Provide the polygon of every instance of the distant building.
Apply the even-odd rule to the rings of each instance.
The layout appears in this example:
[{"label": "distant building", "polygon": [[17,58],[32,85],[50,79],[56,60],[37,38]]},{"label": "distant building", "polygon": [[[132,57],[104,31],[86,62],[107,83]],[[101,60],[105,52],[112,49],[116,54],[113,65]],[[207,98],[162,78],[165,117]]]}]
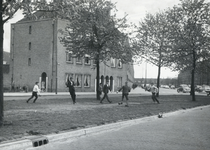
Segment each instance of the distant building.
[{"label": "distant building", "polygon": [[[39,81],[41,89],[44,91],[53,92],[57,91],[59,92],[64,91],[68,91],[65,83],[68,77],[72,76],[76,84],[75,86],[77,92],[86,92],[95,91],[96,83],[96,71],[94,61],[87,55],[82,58],[74,57],[71,52],[67,51],[59,41],[59,37],[60,35],[58,31],[60,29],[64,29],[66,22],[65,20],[48,18],[43,18],[40,12],[38,12],[36,20],[23,19],[18,22],[11,25],[11,32],[10,69],[11,81],[14,85],[19,87],[26,86],[31,90],[35,82]],[[121,60],[111,59],[105,66],[102,62],[100,65],[100,79],[102,83],[109,81],[113,91],[116,91],[125,81],[129,81],[130,85],[134,80],[134,70],[132,65],[122,64]]]},{"label": "distant building", "polygon": [[[208,71],[206,72],[199,71],[201,72],[196,72],[195,74],[194,81],[195,85],[201,85],[205,84],[206,85],[210,85],[210,74]],[[183,70],[185,71],[181,71],[178,76],[178,80],[179,84],[189,84],[190,86],[191,82],[192,75],[190,70]]]}]

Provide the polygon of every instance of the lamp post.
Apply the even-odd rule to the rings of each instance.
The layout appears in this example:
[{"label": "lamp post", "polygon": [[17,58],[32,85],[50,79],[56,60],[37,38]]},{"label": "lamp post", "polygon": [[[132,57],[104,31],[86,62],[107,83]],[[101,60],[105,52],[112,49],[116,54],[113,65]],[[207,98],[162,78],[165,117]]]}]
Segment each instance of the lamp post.
[{"label": "lamp post", "polygon": [[[146,89],[147,79],[147,47],[145,47],[145,54],[146,58],[145,61],[146,59],[145,64],[145,87]],[[145,37],[146,43],[148,39],[147,36],[147,32],[146,30],[145,35],[146,39]]]},{"label": "lamp post", "polygon": [[145,63],[145,86],[146,88],[147,80],[147,60]]}]

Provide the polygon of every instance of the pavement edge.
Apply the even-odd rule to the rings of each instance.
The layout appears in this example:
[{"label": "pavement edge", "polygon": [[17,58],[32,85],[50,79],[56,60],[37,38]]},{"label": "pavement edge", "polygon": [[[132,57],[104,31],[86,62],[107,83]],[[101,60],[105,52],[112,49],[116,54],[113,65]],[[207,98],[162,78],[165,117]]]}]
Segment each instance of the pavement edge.
[{"label": "pavement edge", "polygon": [[[115,130],[119,130],[119,129],[133,125],[158,119],[157,115],[152,115],[154,116],[149,116],[147,117],[130,120],[125,121],[121,121],[114,123],[97,126],[82,129],[78,130],[61,133],[55,134],[46,135],[45,137],[49,142],[50,143],[60,142],[68,140],[72,140],[80,137],[97,134],[104,132]],[[1,144],[0,145],[0,149],[3,150],[13,150],[24,149],[33,147],[33,140],[29,139],[26,139],[24,140],[12,142],[8,141],[7,143]],[[166,118],[175,115],[183,113],[201,109],[208,108],[210,107],[210,105],[205,105],[207,106],[201,106],[193,108],[188,109],[184,109],[171,112],[163,113],[163,117]]]}]

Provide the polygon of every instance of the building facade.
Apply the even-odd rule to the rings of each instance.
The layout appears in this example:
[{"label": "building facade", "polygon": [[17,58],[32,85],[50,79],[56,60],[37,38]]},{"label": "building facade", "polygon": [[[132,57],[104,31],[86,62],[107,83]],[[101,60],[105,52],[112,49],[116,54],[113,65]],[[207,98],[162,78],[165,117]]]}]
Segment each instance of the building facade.
[{"label": "building facade", "polygon": [[[11,39],[10,62],[10,72],[11,82],[16,86],[27,86],[29,91],[31,91],[33,87],[34,83],[38,81],[42,90],[48,92],[64,92],[68,90],[65,84],[66,80],[71,76],[72,76],[75,82],[76,92],[92,92],[96,90],[96,68],[94,61],[87,55],[81,58],[75,57],[68,51],[62,45],[59,40],[60,34],[59,30],[64,28],[67,22],[60,19],[43,18],[36,20],[26,20],[24,19],[16,23],[11,25]],[[132,65],[122,64],[120,60],[112,59],[105,64],[100,62],[100,79],[102,83],[109,82],[113,91],[115,91],[127,81],[131,84],[134,80],[134,70]]]}]

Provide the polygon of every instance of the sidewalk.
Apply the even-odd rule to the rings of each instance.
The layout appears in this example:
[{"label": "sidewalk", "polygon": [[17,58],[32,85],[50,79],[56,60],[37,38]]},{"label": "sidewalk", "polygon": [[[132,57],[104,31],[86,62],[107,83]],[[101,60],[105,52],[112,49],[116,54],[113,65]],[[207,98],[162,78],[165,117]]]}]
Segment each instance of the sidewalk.
[{"label": "sidewalk", "polygon": [[[31,96],[31,92],[26,92],[28,93],[24,92],[5,92],[4,95],[6,97],[12,97],[17,96],[15,97],[28,96],[26,97]],[[56,95],[60,96],[65,95],[69,95],[69,92],[56,92],[58,93],[52,92],[41,92],[41,95],[44,96],[56,96]],[[150,95],[150,92],[144,91],[146,90],[139,88],[135,88],[137,89],[132,90],[134,89],[131,90],[130,94],[143,94]],[[93,92],[76,92],[76,95],[94,95],[97,93]],[[116,92],[109,92],[110,95],[117,94]],[[121,94],[121,92],[117,93],[120,94]]]},{"label": "sidewalk", "polygon": [[[189,95],[189,93],[178,93],[176,89],[167,89],[161,88],[159,89],[160,95]],[[5,98],[6,97],[10,97],[14,96],[18,97],[25,96],[31,96],[31,92],[26,92],[28,93],[22,92],[7,92],[9,93],[4,93]],[[143,96],[144,95],[151,95],[151,93],[139,87],[136,88],[131,90],[130,94],[132,95],[136,95],[138,94]],[[69,95],[69,92],[57,92],[57,94],[54,92],[42,92],[41,95],[44,96],[61,96],[65,95],[63,96]],[[94,95],[97,93],[93,92],[76,92],[76,95]],[[206,97],[206,93],[204,92],[205,93],[200,93],[196,92],[196,95],[205,95]],[[114,92],[109,92],[109,95],[115,95],[118,93]],[[119,92],[118,95],[122,93],[120,92]]]},{"label": "sidewalk", "polygon": [[[129,121],[115,124],[107,126],[100,130],[95,129],[95,132],[89,132],[88,128],[85,134],[77,135],[77,136],[64,139],[58,142],[53,142],[47,145],[39,147],[38,150],[69,150],[69,148],[72,150],[103,150],[107,149],[112,150],[136,150],[140,149],[145,150],[210,150],[210,145],[209,141],[210,137],[209,127],[210,113],[210,105],[205,107],[199,107],[187,110],[177,111],[176,112],[163,114],[163,118],[158,118],[155,116],[139,119]],[[33,150],[36,148],[30,148],[27,150]]]}]

